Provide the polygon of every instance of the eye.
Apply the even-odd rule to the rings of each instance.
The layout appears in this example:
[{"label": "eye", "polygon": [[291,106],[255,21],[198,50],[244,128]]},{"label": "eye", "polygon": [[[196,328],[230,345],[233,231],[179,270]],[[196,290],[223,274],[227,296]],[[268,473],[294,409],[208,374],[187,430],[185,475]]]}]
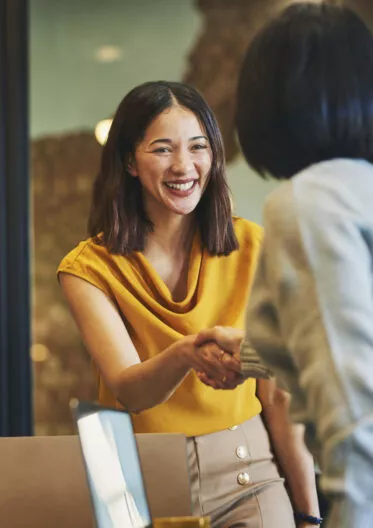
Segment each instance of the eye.
[{"label": "eye", "polygon": [[153,152],[156,153],[167,153],[171,152],[171,149],[172,148],[164,146],[166,147],[160,147],[154,150]]},{"label": "eye", "polygon": [[194,150],[198,150],[207,149],[208,147],[208,145],[204,144],[195,144],[191,147],[193,151]]}]

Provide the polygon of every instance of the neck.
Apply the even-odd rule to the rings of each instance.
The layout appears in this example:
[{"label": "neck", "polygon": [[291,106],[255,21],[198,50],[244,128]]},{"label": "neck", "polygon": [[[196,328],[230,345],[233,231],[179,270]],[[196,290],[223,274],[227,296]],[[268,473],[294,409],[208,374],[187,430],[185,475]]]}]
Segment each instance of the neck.
[{"label": "neck", "polygon": [[157,246],[171,254],[176,254],[180,252],[184,252],[189,250],[196,228],[195,215],[191,214],[183,216],[171,212],[167,215],[163,214],[158,217],[152,214],[151,219],[154,226],[154,230],[148,237],[146,252],[152,247]]}]

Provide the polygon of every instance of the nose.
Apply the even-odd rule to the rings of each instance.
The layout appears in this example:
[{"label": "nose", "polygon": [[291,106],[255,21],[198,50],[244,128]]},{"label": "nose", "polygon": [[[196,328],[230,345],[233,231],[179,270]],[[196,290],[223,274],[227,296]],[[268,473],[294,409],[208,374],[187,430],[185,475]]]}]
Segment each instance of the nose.
[{"label": "nose", "polygon": [[191,158],[191,154],[187,151],[181,150],[183,151],[176,152],[172,161],[172,166],[171,168],[173,173],[177,174],[182,175],[188,174],[192,169],[193,171],[194,166],[193,162]]}]

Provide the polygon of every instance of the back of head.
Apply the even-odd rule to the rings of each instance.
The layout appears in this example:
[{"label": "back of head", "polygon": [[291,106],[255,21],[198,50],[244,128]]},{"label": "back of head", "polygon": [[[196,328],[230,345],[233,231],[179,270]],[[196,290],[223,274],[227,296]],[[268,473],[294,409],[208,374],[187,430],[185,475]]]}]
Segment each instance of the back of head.
[{"label": "back of head", "polygon": [[299,3],[289,7],[259,32],[250,45],[243,63],[239,82],[236,120],[241,147],[249,164],[262,175],[269,174],[278,179],[289,178],[309,165],[334,158],[358,158],[373,161],[373,37],[365,25],[354,12],[347,8],[315,3]]}]

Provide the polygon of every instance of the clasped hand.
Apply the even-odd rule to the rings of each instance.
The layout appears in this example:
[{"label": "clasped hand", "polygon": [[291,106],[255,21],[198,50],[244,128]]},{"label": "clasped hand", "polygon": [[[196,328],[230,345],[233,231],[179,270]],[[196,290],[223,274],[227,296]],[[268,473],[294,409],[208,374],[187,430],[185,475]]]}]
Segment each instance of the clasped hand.
[{"label": "clasped hand", "polygon": [[201,369],[195,368],[198,377],[203,383],[216,389],[234,389],[245,380],[241,373],[240,354],[240,347],[243,337],[243,331],[233,328],[217,326],[211,329],[201,331],[195,338],[194,343],[196,353],[201,359]]}]

